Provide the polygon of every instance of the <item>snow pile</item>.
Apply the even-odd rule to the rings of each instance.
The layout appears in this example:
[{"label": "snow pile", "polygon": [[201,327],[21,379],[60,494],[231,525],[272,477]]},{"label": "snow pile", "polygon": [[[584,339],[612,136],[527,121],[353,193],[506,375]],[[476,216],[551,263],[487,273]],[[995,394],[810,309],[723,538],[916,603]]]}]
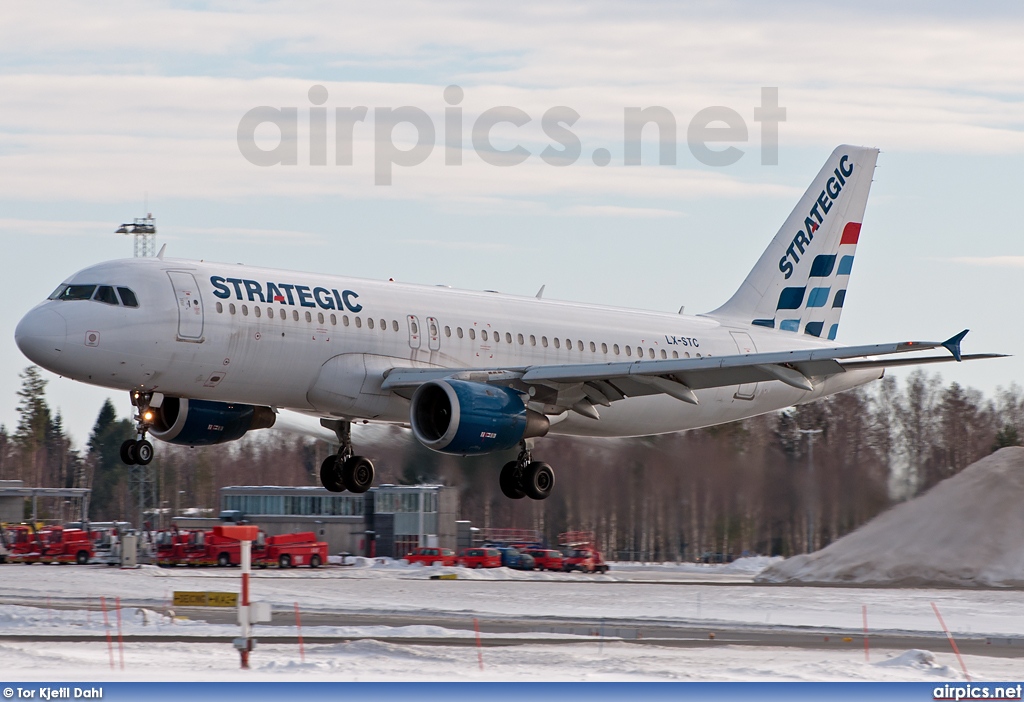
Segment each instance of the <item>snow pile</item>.
[{"label": "snow pile", "polygon": [[891,509],[857,530],[816,553],[794,557],[768,567],[756,577],[760,582],[851,583],[901,585],[1024,586],[1024,467],[1024,447],[1009,447],[1001,450],[977,462],[918,497]]},{"label": "snow pile", "polygon": [[918,649],[912,649],[874,665],[881,667],[894,668],[906,667],[931,673],[937,676],[951,678],[959,678],[960,676],[957,672],[948,666],[937,663],[935,654],[930,651]]}]

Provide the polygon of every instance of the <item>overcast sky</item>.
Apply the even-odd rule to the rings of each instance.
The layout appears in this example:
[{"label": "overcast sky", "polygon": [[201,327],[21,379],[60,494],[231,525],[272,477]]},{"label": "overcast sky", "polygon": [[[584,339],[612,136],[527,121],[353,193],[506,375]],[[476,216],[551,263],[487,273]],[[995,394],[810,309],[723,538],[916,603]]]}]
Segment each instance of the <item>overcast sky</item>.
[{"label": "overcast sky", "polygon": [[[838,342],[855,344],[916,339],[939,340],[970,327],[963,350],[1020,354],[1024,335],[1016,321],[1024,271],[1024,240],[1016,210],[1024,149],[1024,20],[1020,4],[881,3],[839,8],[813,3],[515,3],[515,10],[487,3],[430,1],[402,3],[57,3],[6,6],[0,33],[0,267],[10,303],[0,318],[0,423],[13,427],[19,371],[29,363],[14,346],[13,330],[19,318],[76,269],[133,253],[131,239],[113,233],[118,224],[152,210],[169,255],[528,294],[547,284],[545,297],[699,313],[717,307],[735,290],[836,144],[849,143],[881,148]],[[244,159],[236,139],[243,115],[256,107],[296,108],[297,164],[259,167]],[[706,166],[687,148],[687,127],[701,109],[724,105],[740,116],[748,138],[710,146],[739,148],[743,155],[732,166]],[[645,131],[641,165],[624,165],[623,117],[626,107],[664,106],[677,122],[675,165],[660,165],[655,129]],[[125,415],[128,396],[50,377],[48,396],[79,444],[85,440],[104,397],[110,396]],[[391,185],[376,185],[382,148],[412,149],[418,130],[406,123],[385,134],[374,127],[385,108],[418,107],[436,130],[419,165],[393,167]],[[1024,360],[1017,358],[941,367],[942,376],[987,392],[1024,380]],[[520,165],[492,165],[495,153],[473,149],[472,127],[482,112],[502,105],[520,109],[531,121],[493,127],[494,150],[522,146],[529,154]],[[541,127],[544,112],[561,105],[580,115],[568,129],[581,142],[579,159],[551,165],[540,157],[545,147],[564,148]],[[778,165],[762,164],[761,124],[753,119],[764,87],[775,87],[787,117],[778,127]],[[317,86],[327,117],[326,165],[310,165],[310,88]],[[335,164],[335,111],[361,106],[369,113],[352,127],[352,165]],[[445,87],[462,88],[462,147],[445,148]],[[271,150],[279,141],[276,128],[264,123],[255,132],[255,145]]]}]

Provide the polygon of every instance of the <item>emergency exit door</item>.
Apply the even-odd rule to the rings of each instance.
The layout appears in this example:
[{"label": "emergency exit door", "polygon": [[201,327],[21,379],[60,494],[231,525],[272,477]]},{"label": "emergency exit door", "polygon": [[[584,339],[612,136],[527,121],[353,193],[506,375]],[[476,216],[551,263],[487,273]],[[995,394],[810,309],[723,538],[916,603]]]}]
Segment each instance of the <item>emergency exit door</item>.
[{"label": "emergency exit door", "polygon": [[[730,332],[737,347],[738,353],[742,355],[747,354],[752,354],[757,352],[755,345],[748,333],[744,332]],[[734,396],[735,399],[746,400],[754,400],[757,383],[746,383],[738,386]]]}]

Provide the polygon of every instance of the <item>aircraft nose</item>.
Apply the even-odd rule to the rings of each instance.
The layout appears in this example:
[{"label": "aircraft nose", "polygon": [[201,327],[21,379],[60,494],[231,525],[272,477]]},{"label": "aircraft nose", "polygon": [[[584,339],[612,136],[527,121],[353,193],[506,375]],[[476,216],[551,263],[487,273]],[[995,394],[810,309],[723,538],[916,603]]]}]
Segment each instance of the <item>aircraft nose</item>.
[{"label": "aircraft nose", "polygon": [[58,313],[51,308],[33,309],[21,319],[15,330],[15,340],[18,347],[26,357],[38,365],[49,369],[58,358],[66,343],[67,335],[66,320]]}]

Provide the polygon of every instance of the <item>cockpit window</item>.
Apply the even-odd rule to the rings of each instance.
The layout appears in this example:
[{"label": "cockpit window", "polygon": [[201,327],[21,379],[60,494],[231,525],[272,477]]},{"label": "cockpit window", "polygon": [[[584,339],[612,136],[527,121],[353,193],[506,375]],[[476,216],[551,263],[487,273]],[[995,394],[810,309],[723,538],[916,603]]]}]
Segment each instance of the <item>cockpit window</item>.
[{"label": "cockpit window", "polygon": [[128,288],[124,287],[118,287],[118,293],[120,294],[121,300],[124,306],[127,307],[137,308],[139,306],[137,298],[134,292]]},{"label": "cockpit window", "polygon": [[59,285],[54,291],[47,299],[52,300],[58,299],[68,286],[64,284]]},{"label": "cockpit window", "polygon": [[113,305],[118,305],[119,303],[116,295],[115,295],[113,287],[104,285],[105,286],[99,286],[93,299],[100,302]]},{"label": "cockpit window", "polygon": [[89,300],[92,296],[96,289],[97,285],[68,285],[59,295],[56,299],[65,300]]}]

